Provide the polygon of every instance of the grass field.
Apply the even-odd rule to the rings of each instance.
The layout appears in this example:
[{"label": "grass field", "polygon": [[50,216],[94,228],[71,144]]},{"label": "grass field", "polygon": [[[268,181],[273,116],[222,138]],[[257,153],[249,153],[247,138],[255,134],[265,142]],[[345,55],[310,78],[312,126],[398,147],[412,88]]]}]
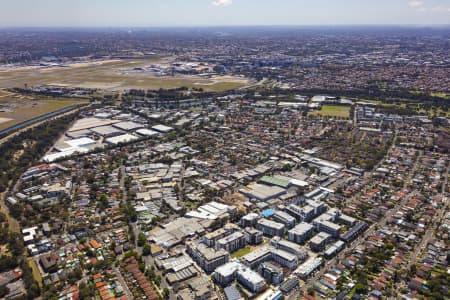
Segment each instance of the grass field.
[{"label": "grass field", "polygon": [[40,288],[42,288],[43,284],[42,279],[42,277],[39,271],[38,266],[37,266],[35,261],[31,258],[28,258],[28,263],[31,269],[32,269],[32,273],[34,278],[37,282]]},{"label": "grass field", "polygon": [[30,119],[47,113],[55,111],[74,104],[86,103],[86,100],[74,99],[68,99],[60,98],[62,99],[46,98],[44,97],[40,98],[32,96],[27,96],[25,97],[21,95],[9,93],[5,91],[0,91],[0,108],[6,111],[0,111],[0,130]]},{"label": "grass field", "polygon": [[247,79],[228,76],[215,76],[211,78],[207,78],[193,75],[182,75],[161,77],[157,77],[149,75],[144,72],[135,71],[133,68],[148,66],[157,63],[165,64],[171,62],[174,58],[154,58],[152,59],[137,59],[115,60],[74,65],[65,67],[30,68],[0,69],[0,86],[4,88],[44,85],[46,84],[70,87],[75,87],[99,89],[110,91],[120,91],[132,89],[145,89],[176,88],[181,86],[202,88],[207,91],[222,91],[245,86],[250,82]]},{"label": "grass field", "polygon": [[345,118],[349,118],[350,116],[350,107],[348,106],[342,106],[326,105],[321,106],[321,110],[310,112],[309,115],[318,116],[334,117]]},{"label": "grass field", "polygon": [[249,246],[246,247],[241,249],[231,254],[231,258],[239,258],[251,252],[252,250],[253,249]]}]

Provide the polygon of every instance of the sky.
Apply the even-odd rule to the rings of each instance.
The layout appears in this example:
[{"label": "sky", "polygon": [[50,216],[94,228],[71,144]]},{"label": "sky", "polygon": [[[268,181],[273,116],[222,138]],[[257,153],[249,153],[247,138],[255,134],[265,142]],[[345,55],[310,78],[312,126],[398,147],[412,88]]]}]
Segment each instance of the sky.
[{"label": "sky", "polygon": [[371,24],[382,25],[392,24],[405,25],[415,25],[450,24],[450,0],[0,0],[0,27],[136,27],[221,26],[254,25],[365,25]]}]

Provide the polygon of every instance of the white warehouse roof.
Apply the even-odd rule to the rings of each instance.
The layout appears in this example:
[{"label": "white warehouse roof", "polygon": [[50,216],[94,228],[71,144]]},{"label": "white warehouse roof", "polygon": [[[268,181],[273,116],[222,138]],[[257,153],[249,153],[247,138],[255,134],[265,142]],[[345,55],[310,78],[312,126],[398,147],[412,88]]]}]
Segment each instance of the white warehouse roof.
[{"label": "white warehouse roof", "polygon": [[170,127],[163,125],[156,125],[151,128],[157,131],[165,133],[169,132],[174,129],[171,127]]},{"label": "white warehouse roof", "polygon": [[139,135],[146,136],[154,136],[159,135],[159,133],[153,130],[145,129],[139,129],[135,132],[139,134]]},{"label": "white warehouse roof", "polygon": [[115,137],[107,138],[105,141],[107,142],[105,143],[116,144],[130,142],[138,139],[138,137],[134,135],[130,134],[123,134],[125,135],[120,135]]},{"label": "white warehouse roof", "polygon": [[90,138],[85,137],[81,138],[66,141],[64,142],[72,147],[81,147],[90,146],[96,144],[96,141]]},{"label": "white warehouse roof", "polygon": [[128,121],[127,122],[123,122],[117,123],[113,125],[114,127],[127,131],[135,130],[136,129],[143,128],[144,126],[144,125],[139,123]]}]

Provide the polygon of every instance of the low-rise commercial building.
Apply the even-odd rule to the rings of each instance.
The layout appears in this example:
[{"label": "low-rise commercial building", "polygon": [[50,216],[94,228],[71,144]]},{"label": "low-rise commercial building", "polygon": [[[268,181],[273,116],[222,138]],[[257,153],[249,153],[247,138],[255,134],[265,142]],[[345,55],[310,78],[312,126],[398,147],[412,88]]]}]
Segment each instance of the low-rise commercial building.
[{"label": "low-rise commercial building", "polygon": [[252,269],[256,267],[260,264],[271,259],[271,249],[268,247],[261,247],[247,254],[241,258],[241,260],[244,264]]},{"label": "low-rise commercial building", "polygon": [[222,249],[217,251],[213,248],[209,248],[203,244],[193,241],[188,241],[186,245],[187,252],[193,259],[206,273],[210,273],[220,266],[228,262],[229,258],[229,253]]},{"label": "low-rise commercial building", "polygon": [[299,286],[299,280],[296,278],[291,278],[284,282],[280,287],[280,291],[285,295],[286,295],[292,292],[295,288]]},{"label": "low-rise commercial building", "polygon": [[303,222],[288,231],[288,240],[299,244],[302,244],[312,236],[314,228],[311,224]]},{"label": "low-rise commercial building", "polygon": [[242,227],[244,228],[247,227],[252,227],[256,226],[257,222],[260,218],[260,217],[258,214],[254,213],[249,213],[241,218],[240,222]]},{"label": "low-rise commercial building", "polygon": [[217,241],[215,245],[216,249],[223,249],[231,253],[236,251],[246,246],[246,241],[245,237],[243,233],[239,231],[237,231]]},{"label": "low-rise commercial building", "polygon": [[363,232],[368,228],[368,224],[367,223],[362,221],[363,222],[359,222],[353,227],[348,231],[342,235],[341,240],[342,240],[347,243],[351,242],[354,240]]},{"label": "low-rise commercial building", "polygon": [[315,225],[318,231],[327,233],[331,235],[336,238],[339,237],[341,229],[342,228],[338,225],[329,221],[325,220],[318,220],[320,221],[315,222],[314,226]]},{"label": "low-rise commercial building", "polygon": [[295,218],[288,214],[288,213],[281,211],[277,211],[272,215],[273,220],[283,224],[289,229],[295,226],[295,222],[296,222]]},{"label": "low-rise commercial building", "polygon": [[357,223],[357,219],[354,218],[350,216],[343,214],[341,214],[338,219],[339,222],[346,225],[351,227],[353,226]]},{"label": "low-rise commercial building", "polygon": [[285,231],[285,227],[283,224],[279,223],[266,219],[259,219],[257,223],[257,229],[262,231],[264,235],[271,236],[283,236]]},{"label": "low-rise commercial building", "polygon": [[320,232],[311,239],[309,244],[312,251],[319,252],[324,250],[326,245],[328,244],[331,239],[331,235],[327,233],[323,232]]},{"label": "low-rise commercial building", "polygon": [[215,247],[216,241],[220,240],[221,239],[227,235],[227,231],[225,229],[221,228],[211,232],[210,232],[206,234],[202,237],[202,242],[209,247]]},{"label": "low-rise commercial building", "polygon": [[270,186],[261,184],[253,183],[241,189],[240,190],[241,193],[246,196],[250,199],[265,202],[279,197],[285,194],[286,190],[282,188],[275,186]]},{"label": "low-rise commercial building", "polygon": [[241,267],[241,264],[237,261],[231,261],[217,268],[214,272],[213,276],[217,283],[221,285],[222,286],[226,286],[230,283],[235,279],[237,270]]},{"label": "low-rise commercial building", "polygon": [[237,279],[239,283],[249,290],[254,293],[259,293],[266,289],[266,283],[264,279],[258,273],[254,271],[249,268],[240,268],[237,272]]},{"label": "low-rise commercial building", "polygon": [[266,288],[266,284],[264,279],[256,272],[236,261],[232,261],[216,269],[213,276],[217,283],[218,283],[222,286],[225,286],[231,283],[236,277],[238,282],[246,288],[253,293],[258,293],[262,291]]},{"label": "low-rise commercial building", "polygon": [[345,246],[345,243],[342,241],[337,241],[337,242],[333,244],[328,248],[326,250],[324,253],[324,256],[327,258],[331,258],[341,251]]},{"label": "low-rise commercial building", "polygon": [[258,268],[259,271],[263,278],[264,278],[274,285],[278,285],[283,282],[284,278],[283,269],[269,262],[266,262],[261,264]]},{"label": "low-rise commercial building", "polygon": [[245,237],[247,244],[253,245],[257,245],[263,242],[263,233],[260,231],[256,229],[251,227],[247,227],[244,232]]},{"label": "low-rise commercial building", "polygon": [[311,258],[304,263],[299,266],[294,272],[294,274],[298,275],[299,277],[304,279],[310,275],[315,271],[321,266],[323,262],[323,258]]},{"label": "low-rise commercial building", "polygon": [[306,260],[308,256],[308,252],[301,246],[293,242],[279,238],[280,237],[275,237],[271,239],[270,244],[277,249],[278,249],[289,252],[289,253],[293,254],[299,258],[299,260]]},{"label": "low-rise commercial building", "polygon": [[272,259],[277,263],[292,270],[296,268],[298,265],[298,257],[295,255],[285,251],[278,249],[273,249],[271,253],[272,253]]}]

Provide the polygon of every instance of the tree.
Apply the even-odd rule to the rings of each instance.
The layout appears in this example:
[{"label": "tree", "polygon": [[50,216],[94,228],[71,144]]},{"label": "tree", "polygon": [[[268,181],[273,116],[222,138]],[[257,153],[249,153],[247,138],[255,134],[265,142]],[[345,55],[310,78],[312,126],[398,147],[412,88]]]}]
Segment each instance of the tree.
[{"label": "tree", "polygon": [[140,232],[138,236],[138,239],[137,244],[139,247],[143,247],[146,243],[147,242],[147,238],[144,233]]},{"label": "tree", "polygon": [[84,282],[81,282],[79,286],[79,292],[80,300],[84,300],[91,299],[95,294],[95,289]]},{"label": "tree", "polygon": [[9,231],[7,227],[4,227],[0,228],[0,244],[6,244],[8,241],[9,235]]},{"label": "tree", "polygon": [[108,199],[106,194],[104,193],[102,193],[98,199],[99,205],[100,208],[103,209],[108,207]]},{"label": "tree", "polygon": [[2,212],[0,212],[0,223],[2,223],[6,221],[6,215]]},{"label": "tree", "polygon": [[146,267],[145,266],[145,262],[141,261],[142,262],[139,262],[138,266],[140,271],[143,272],[145,272]]},{"label": "tree", "polygon": [[154,280],[154,283],[159,287],[161,283],[161,276],[159,275],[158,274]]},{"label": "tree", "polygon": [[7,255],[2,255],[0,258],[0,272],[8,271],[8,270],[16,268],[18,265],[18,263],[15,258]]},{"label": "tree", "polygon": [[126,207],[124,208],[124,212],[127,217],[129,221],[134,222],[138,221],[137,220],[137,213],[135,209],[131,203],[128,203]]},{"label": "tree", "polygon": [[368,289],[369,288],[365,285],[359,282],[358,282],[355,287],[355,291],[359,294],[363,294],[367,293]]},{"label": "tree", "polygon": [[416,265],[412,265],[410,269],[409,270],[409,274],[410,276],[414,276],[415,275],[417,271],[417,267]]},{"label": "tree", "polygon": [[146,256],[150,255],[151,251],[151,246],[147,243],[146,243],[143,248],[142,253],[142,255]]},{"label": "tree", "polygon": [[9,289],[5,286],[0,286],[0,297],[2,297],[2,298],[8,294],[9,293]]},{"label": "tree", "polygon": [[9,209],[11,214],[14,218],[18,219],[20,218],[22,214],[24,209],[22,205],[20,204],[15,204],[9,207],[11,208]]},{"label": "tree", "polygon": [[56,296],[56,291],[52,286],[50,289],[44,292],[42,297],[44,298],[42,299],[56,299],[57,295]]},{"label": "tree", "polygon": [[148,275],[147,275],[150,280],[152,281],[155,277],[155,269],[153,265],[152,265],[148,271]]},{"label": "tree", "polygon": [[9,248],[13,255],[18,256],[22,255],[24,250],[24,246],[23,242],[22,237],[19,233],[10,232],[9,236],[8,241]]},{"label": "tree", "polygon": [[68,275],[67,279],[70,284],[74,284],[75,283],[82,278],[82,272],[80,268],[77,268],[77,269],[68,274]]},{"label": "tree", "polygon": [[170,294],[170,291],[166,286],[163,290],[163,297],[164,299],[168,299]]}]

